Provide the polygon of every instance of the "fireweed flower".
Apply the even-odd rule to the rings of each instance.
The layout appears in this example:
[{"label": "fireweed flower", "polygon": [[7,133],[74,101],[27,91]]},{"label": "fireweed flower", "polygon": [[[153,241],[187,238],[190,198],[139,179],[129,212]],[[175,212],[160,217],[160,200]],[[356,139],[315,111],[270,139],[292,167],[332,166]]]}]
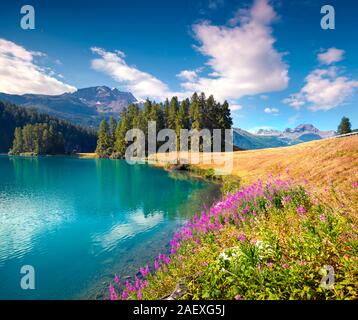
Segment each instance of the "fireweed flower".
[{"label": "fireweed flower", "polygon": [[142,300],[143,296],[142,297],[142,293],[143,292],[139,291],[138,290],[137,295],[138,300]]},{"label": "fireweed flower", "polygon": [[157,260],[155,260],[154,263],[154,267],[155,271],[158,270],[159,266],[159,264]]},{"label": "fireweed flower", "polygon": [[238,239],[240,242],[244,242],[247,241],[247,238],[245,234],[243,233],[242,233],[238,235]]},{"label": "fireweed flower", "polygon": [[235,297],[234,296],[235,300],[242,300],[242,296],[239,294],[238,293]]},{"label": "fireweed flower", "polygon": [[322,222],[326,222],[326,216],[323,214],[322,213],[319,217],[320,221]]},{"label": "fireweed flower", "polygon": [[358,188],[358,181],[356,182],[355,182],[352,184],[353,188]]},{"label": "fireweed flower", "polygon": [[282,198],[282,202],[284,205],[290,202],[291,201],[291,197],[289,196],[285,196]]},{"label": "fireweed flower", "polygon": [[308,264],[304,261],[298,261],[298,264],[301,265],[305,265]]},{"label": "fireweed flower", "polygon": [[123,291],[121,296],[122,300],[127,300],[128,298],[128,292],[127,291]]},{"label": "fireweed flower", "polygon": [[118,297],[112,284],[113,283],[110,283],[109,290],[110,296],[110,300],[117,300],[118,298]]},{"label": "fireweed flower", "polygon": [[149,268],[147,265],[145,268],[141,267],[140,270],[141,275],[142,273],[143,278],[144,278],[148,275],[150,271],[149,272]]},{"label": "fireweed flower", "polygon": [[120,284],[120,280],[117,274],[116,274],[114,278],[115,283],[119,285]]},{"label": "fireweed flower", "polygon": [[[174,236],[170,242],[170,253],[168,256],[162,253],[159,254],[157,259],[154,260],[154,271],[158,271],[167,272],[167,267],[183,242],[188,241],[196,246],[200,244],[204,234],[211,233],[214,235],[219,234],[223,228],[232,223],[241,226],[252,217],[260,214],[260,211],[252,211],[264,202],[266,206],[272,206],[273,197],[283,191],[290,191],[294,185],[293,178],[286,180],[275,178],[271,176],[268,183],[264,185],[262,181],[259,180],[251,185],[243,188],[236,193],[230,194],[210,208],[206,209],[187,222]],[[142,299],[142,289],[149,284],[147,280],[136,279],[135,286],[128,281],[125,282],[126,289],[122,291],[121,298],[124,300],[128,299],[129,294],[133,292],[137,294],[138,299]],[[139,269],[144,279],[150,271],[148,266]],[[248,241],[247,236],[243,233],[237,236],[240,242]],[[300,205],[297,209],[297,213],[302,214],[307,212],[304,206]],[[292,201],[291,196],[286,195],[281,201],[287,203]],[[272,248],[265,246],[264,250],[270,257]],[[282,268],[289,268],[289,264],[283,263]],[[306,265],[305,261],[299,261],[298,265]],[[255,240],[251,240],[251,244],[258,245]],[[241,299],[241,295],[236,295],[234,299]],[[182,256],[178,255],[176,258],[181,261]],[[274,264],[269,262],[266,266],[270,267]],[[204,267],[208,262],[203,262]],[[358,186],[358,181],[354,186]]]},{"label": "fireweed flower", "polygon": [[297,210],[297,213],[302,214],[304,214],[308,211],[301,205],[297,208],[296,212]]}]

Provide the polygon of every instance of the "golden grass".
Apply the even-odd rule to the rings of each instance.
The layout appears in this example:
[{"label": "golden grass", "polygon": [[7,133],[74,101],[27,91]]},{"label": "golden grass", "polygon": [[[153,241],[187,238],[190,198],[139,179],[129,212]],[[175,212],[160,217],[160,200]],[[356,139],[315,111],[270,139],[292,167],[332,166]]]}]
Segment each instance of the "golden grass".
[{"label": "golden grass", "polygon": [[[342,192],[348,193],[350,198],[357,200],[357,190],[352,187],[353,183],[358,181],[358,136],[352,136],[343,138],[319,140],[288,147],[233,152],[233,169],[231,174],[235,176],[239,176],[245,184],[250,183],[260,178],[265,181],[270,174],[275,175],[281,174],[285,175],[288,169],[289,175],[296,180],[302,181],[303,179],[307,180],[308,185],[318,192],[323,193],[326,188],[330,189],[334,188]],[[163,154],[157,154],[157,165],[162,166],[174,157]],[[215,163],[209,164],[201,164],[195,165],[202,169],[218,169],[221,167]],[[184,158],[181,154],[179,158]]]},{"label": "golden grass", "polygon": [[89,159],[93,159],[98,158],[98,155],[95,153],[76,153],[76,156],[80,157],[78,158]]}]

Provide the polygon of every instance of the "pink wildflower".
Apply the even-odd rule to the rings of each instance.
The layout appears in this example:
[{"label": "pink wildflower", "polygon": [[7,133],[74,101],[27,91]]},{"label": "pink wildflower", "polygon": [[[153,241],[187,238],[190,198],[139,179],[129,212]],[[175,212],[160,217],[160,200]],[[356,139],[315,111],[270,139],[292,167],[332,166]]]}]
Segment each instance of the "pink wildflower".
[{"label": "pink wildflower", "polygon": [[120,284],[120,280],[117,274],[116,274],[114,278],[115,283],[119,285]]},{"label": "pink wildflower", "polygon": [[322,213],[319,217],[320,221],[322,222],[326,222],[326,216],[323,214]]},{"label": "pink wildflower", "polygon": [[117,300],[118,298],[118,297],[113,286],[112,287],[112,283],[110,283],[109,290],[110,296],[110,300]]},{"label": "pink wildflower", "polygon": [[245,234],[244,233],[240,233],[238,236],[238,240],[241,242],[243,242],[247,241],[247,238]]},{"label": "pink wildflower", "polygon": [[122,298],[122,300],[128,300],[128,292],[127,291],[123,291],[121,296]]},{"label": "pink wildflower", "polygon": [[297,210],[297,213],[302,214],[304,214],[308,211],[301,205],[297,208],[296,212]]},{"label": "pink wildflower", "polygon": [[158,270],[159,266],[159,264],[157,260],[155,260],[154,263],[154,267],[155,271]]},{"label": "pink wildflower", "polygon": [[142,300],[143,296],[142,297],[142,292],[140,290],[137,292],[137,296],[138,300]]}]

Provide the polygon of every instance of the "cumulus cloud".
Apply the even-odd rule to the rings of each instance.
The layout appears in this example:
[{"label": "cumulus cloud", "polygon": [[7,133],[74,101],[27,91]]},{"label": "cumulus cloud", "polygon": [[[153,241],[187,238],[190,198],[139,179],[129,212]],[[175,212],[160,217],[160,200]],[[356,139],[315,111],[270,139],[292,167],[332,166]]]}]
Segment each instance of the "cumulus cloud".
[{"label": "cumulus cloud", "polygon": [[330,64],[343,60],[343,58],[345,51],[340,49],[335,48],[331,48],[319,54],[318,55],[318,59],[320,63],[329,65]]},{"label": "cumulus cloud", "polygon": [[273,114],[277,114],[279,111],[279,109],[275,108],[266,107],[264,110],[265,113]]},{"label": "cumulus cloud", "polygon": [[148,97],[161,100],[174,95],[182,96],[179,93],[171,92],[166,84],[152,75],[146,72],[144,72],[133,66],[129,66],[124,59],[125,55],[122,51],[109,52],[97,47],[92,47],[91,51],[100,57],[91,61],[91,67],[95,70],[104,72],[123,85],[139,99],[144,99]]},{"label": "cumulus cloud", "polygon": [[256,133],[260,130],[273,130],[274,128],[270,126],[256,126],[258,127],[254,127],[247,130],[249,132],[253,134],[258,134]]},{"label": "cumulus cloud", "polygon": [[196,71],[192,70],[184,70],[177,74],[177,77],[182,78],[180,79],[191,81],[195,81],[197,79],[198,75]]},{"label": "cumulus cloud", "polygon": [[188,91],[202,91],[208,94],[214,94],[218,100],[231,99],[237,99],[243,96],[282,90],[286,88],[289,80],[288,75],[288,66],[282,61],[282,54],[275,50],[274,46],[275,40],[272,35],[271,23],[276,19],[276,13],[266,0],[256,0],[251,10],[239,10],[235,22],[241,24],[233,26],[217,26],[205,21],[193,26],[194,35],[200,44],[197,48],[199,52],[208,57],[207,65],[212,69],[212,74],[216,77],[199,77],[194,80],[181,83],[184,89]]},{"label": "cumulus cloud", "polygon": [[230,103],[229,106],[230,106],[230,110],[233,111],[237,111],[242,109],[243,107],[242,105],[233,103]]},{"label": "cumulus cloud", "polygon": [[124,85],[139,98],[151,97],[162,99],[176,94],[179,98],[190,95],[194,92],[204,92],[208,95],[213,94],[218,101],[230,100],[236,102],[240,97],[281,90],[285,89],[288,84],[288,66],[284,63],[282,58],[283,54],[278,52],[274,47],[275,40],[272,34],[271,25],[277,17],[275,12],[266,0],[255,0],[254,4],[250,10],[239,10],[235,17],[235,25],[227,26],[216,26],[208,22],[204,22],[193,25],[193,33],[199,44],[196,48],[200,53],[207,57],[206,67],[210,68],[207,76],[201,76],[199,72],[203,67],[193,70],[183,70],[176,76],[183,80],[180,84],[183,89],[179,92],[172,92],[166,84],[154,76],[126,63],[124,52],[109,52],[97,47],[92,48],[92,52],[100,56],[92,61],[92,68],[110,75],[113,79]]},{"label": "cumulus cloud", "polygon": [[[342,75],[342,69],[334,66],[330,66],[326,68],[318,68],[309,73],[305,80],[305,84],[301,90],[297,93],[295,93],[282,101],[298,110],[307,104],[309,110],[316,111],[321,110],[326,111],[337,107],[343,104],[353,95],[355,90],[358,86],[358,81],[351,79],[346,76]],[[318,59],[324,61],[327,65],[341,60],[343,55],[344,51],[340,49],[340,54],[332,53],[322,58],[321,54],[318,55]],[[329,53],[331,49],[324,53]]]},{"label": "cumulus cloud", "polygon": [[54,95],[66,92],[72,92],[76,90],[76,88],[60,81],[53,77],[54,73],[51,69],[41,67],[34,62],[34,57],[38,57],[45,56],[45,53],[28,51],[23,47],[5,39],[0,38],[0,92],[3,92],[11,94],[22,94],[29,93]]}]

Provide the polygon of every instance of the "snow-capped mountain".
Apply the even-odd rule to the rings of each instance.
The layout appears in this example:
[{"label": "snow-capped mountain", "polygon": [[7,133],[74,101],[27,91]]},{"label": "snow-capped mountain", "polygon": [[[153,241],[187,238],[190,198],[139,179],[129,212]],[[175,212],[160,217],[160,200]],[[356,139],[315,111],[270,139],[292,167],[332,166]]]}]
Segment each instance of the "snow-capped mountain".
[{"label": "snow-capped mountain", "polygon": [[249,132],[241,129],[234,129],[234,144],[238,147],[244,149],[256,149],[269,148],[292,145],[310,141],[332,137],[336,134],[334,130],[328,131],[322,131],[318,129],[311,124],[301,124],[294,128],[288,128],[283,131],[268,129],[260,129],[254,133]]}]

